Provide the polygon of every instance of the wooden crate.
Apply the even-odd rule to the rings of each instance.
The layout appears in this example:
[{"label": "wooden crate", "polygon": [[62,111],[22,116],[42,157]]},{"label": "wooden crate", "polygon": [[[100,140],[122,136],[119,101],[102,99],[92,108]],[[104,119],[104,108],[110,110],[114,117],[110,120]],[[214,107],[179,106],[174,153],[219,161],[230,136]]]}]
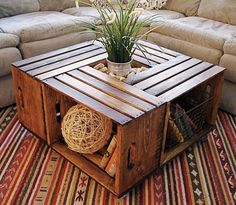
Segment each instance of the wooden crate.
[{"label": "wooden crate", "polygon": [[[145,41],[139,41],[140,45],[145,47],[146,59],[141,51],[137,50],[133,57],[135,66],[149,66],[148,70],[131,77],[122,82],[92,68],[97,63],[104,62],[107,55],[99,43],[90,41],[14,63],[12,69],[16,95],[19,119],[27,128],[46,141],[50,146],[116,195],[120,196],[134,185],[139,182],[156,168],[171,159],[211,129],[215,122],[223,76],[223,68],[192,58],[188,57]],[[100,152],[93,154],[79,154],[68,149],[61,136],[61,121],[70,107],[79,103],[112,119],[114,131],[117,135],[117,148],[118,152],[116,162],[117,171],[115,177],[111,177],[99,166],[102,156]],[[211,87],[211,109],[207,118],[207,126],[188,141],[170,150],[165,149],[169,111],[171,104],[177,99],[187,93],[204,91],[209,83]]]}]

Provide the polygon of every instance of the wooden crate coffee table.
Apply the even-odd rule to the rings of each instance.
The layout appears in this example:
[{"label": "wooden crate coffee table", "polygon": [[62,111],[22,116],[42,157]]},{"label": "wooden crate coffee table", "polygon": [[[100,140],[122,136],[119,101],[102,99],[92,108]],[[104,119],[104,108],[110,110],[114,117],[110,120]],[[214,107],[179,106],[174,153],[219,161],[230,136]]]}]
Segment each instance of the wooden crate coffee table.
[{"label": "wooden crate coffee table", "polygon": [[[178,53],[167,49],[161,48],[151,43],[144,41],[138,42],[146,48],[147,60],[140,51],[136,51],[134,57],[134,66],[147,66],[151,68],[146,71],[142,72],[121,82],[103,73],[92,68],[96,63],[104,62],[107,55],[105,51],[98,42],[90,41],[73,46],[44,54],[17,62],[12,65],[12,69],[19,119],[27,128],[47,142],[50,146],[112,192],[119,196],[141,180],[155,169],[175,156],[212,129],[215,122],[223,79],[223,68]],[[68,149],[61,136],[61,121],[70,107],[79,103],[110,118],[113,123],[113,130],[117,135],[117,146],[118,152],[116,160],[116,177],[111,177],[102,169],[98,166],[103,156],[99,153],[82,155]],[[188,112],[192,114],[203,110],[205,114],[200,128],[182,142],[172,147],[165,148],[168,137],[172,104],[189,98],[199,101]]]}]

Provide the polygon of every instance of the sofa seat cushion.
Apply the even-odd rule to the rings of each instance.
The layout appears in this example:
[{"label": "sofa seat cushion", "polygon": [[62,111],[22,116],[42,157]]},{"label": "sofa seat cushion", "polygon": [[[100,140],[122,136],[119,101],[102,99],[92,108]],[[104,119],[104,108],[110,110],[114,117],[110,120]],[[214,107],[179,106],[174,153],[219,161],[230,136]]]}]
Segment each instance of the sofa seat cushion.
[{"label": "sofa seat cushion", "polygon": [[8,47],[10,48],[4,48],[0,49],[0,77],[7,75],[11,73],[10,68],[11,63],[21,60],[21,54],[19,50],[17,48],[13,47]]},{"label": "sofa seat cushion", "polygon": [[89,20],[94,22],[96,25],[100,25],[101,23],[100,19],[100,15],[96,8],[92,7],[78,7],[80,8],[72,7],[74,8],[70,8],[63,11],[63,13],[75,16],[82,17],[80,16],[88,18]]},{"label": "sofa seat cushion", "polygon": [[235,55],[225,54],[221,57],[220,62],[220,64],[219,65],[226,68],[226,71],[224,73],[224,78],[234,83],[236,83],[236,57]]},{"label": "sofa seat cushion", "polygon": [[19,40],[18,36],[12,34],[4,33],[0,33],[0,49],[3,48],[11,47],[15,47],[19,44]]},{"label": "sofa seat cushion", "polygon": [[144,13],[140,16],[141,20],[143,18],[149,18],[153,17],[152,19],[152,23],[165,20],[168,19],[174,19],[183,18],[184,16],[183,14],[175,11],[167,10],[144,10]]},{"label": "sofa seat cushion", "polygon": [[[64,13],[76,16],[82,16],[86,17],[92,21],[94,21],[96,25],[101,25],[100,16],[100,15],[96,9],[97,8],[91,7],[81,7],[77,8],[73,7],[75,8],[70,8],[63,11],[63,13]],[[175,11],[165,10],[144,10],[144,12],[140,18],[141,19],[145,18],[146,17],[153,17],[151,16],[155,15],[155,18],[152,19],[152,22],[154,22],[165,19],[173,19],[180,18],[184,17],[184,15],[180,13]],[[149,25],[146,26],[150,26],[150,23]]]},{"label": "sofa seat cushion", "polygon": [[229,54],[236,56],[236,38],[232,38],[232,39],[227,40],[225,43],[223,48],[224,52],[224,53]]},{"label": "sofa seat cushion", "polygon": [[151,27],[157,27],[154,32],[160,33],[171,37],[207,47],[210,48],[214,48],[219,50],[223,50],[223,46],[226,39],[229,39],[236,36],[236,26],[230,25],[200,17],[185,17],[187,18],[182,18],[171,20],[167,20],[162,22],[158,22],[151,24]]},{"label": "sofa seat cushion", "polygon": [[51,38],[70,33],[75,32],[79,32],[86,29],[82,27],[83,22],[89,21],[84,17],[77,17],[58,12],[50,11],[45,11],[41,12],[37,12],[19,15],[7,18],[0,19],[0,28],[5,32],[14,34],[19,36],[21,42],[29,42],[46,39]]}]

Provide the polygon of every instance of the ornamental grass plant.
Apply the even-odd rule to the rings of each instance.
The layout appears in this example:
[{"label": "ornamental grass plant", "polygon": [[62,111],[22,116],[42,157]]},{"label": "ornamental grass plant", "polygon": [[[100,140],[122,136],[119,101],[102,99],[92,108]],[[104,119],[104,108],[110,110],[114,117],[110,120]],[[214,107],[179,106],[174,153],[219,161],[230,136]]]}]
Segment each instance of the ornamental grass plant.
[{"label": "ornamental grass plant", "polygon": [[131,61],[133,53],[137,49],[143,50],[137,42],[150,32],[150,31],[142,34],[141,32],[142,28],[147,26],[150,22],[153,17],[140,18],[140,16],[144,10],[143,8],[137,8],[137,4],[135,0],[130,0],[127,4],[123,4],[119,1],[115,4],[113,4],[109,1],[105,1],[105,5],[96,5],[95,2],[92,3],[99,13],[102,26],[98,26],[93,23],[85,23],[85,27],[90,30],[94,31],[100,38],[98,39],[103,45],[107,52],[108,56],[108,60],[118,63],[125,63]]}]

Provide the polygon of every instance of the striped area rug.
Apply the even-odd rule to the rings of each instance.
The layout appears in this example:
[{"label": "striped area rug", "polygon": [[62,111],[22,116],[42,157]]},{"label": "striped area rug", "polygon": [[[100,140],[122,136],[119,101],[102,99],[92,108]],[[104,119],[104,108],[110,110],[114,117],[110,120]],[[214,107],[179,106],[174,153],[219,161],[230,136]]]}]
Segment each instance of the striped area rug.
[{"label": "striped area rug", "polygon": [[181,155],[177,157],[162,168],[151,175],[141,184],[137,186],[124,196],[120,200],[88,176],[51,149],[42,141],[37,138],[22,126],[18,121],[15,107],[10,107],[0,112],[0,205],[42,205],[46,204],[65,205],[75,204],[76,205],[88,204],[93,205],[110,205],[114,204],[125,205],[137,205],[141,204],[150,205],[162,205],[167,204],[172,205],[211,204],[230,205],[236,204],[236,171],[235,167],[236,163],[235,159],[236,153],[236,118],[224,112],[219,111],[217,119],[217,129],[208,135],[208,140],[196,143]]}]

